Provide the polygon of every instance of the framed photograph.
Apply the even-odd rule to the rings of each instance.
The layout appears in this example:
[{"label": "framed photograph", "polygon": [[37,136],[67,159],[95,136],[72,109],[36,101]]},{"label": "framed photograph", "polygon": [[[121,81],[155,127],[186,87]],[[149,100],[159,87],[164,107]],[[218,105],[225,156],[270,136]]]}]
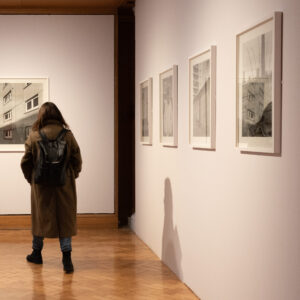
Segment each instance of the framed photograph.
[{"label": "framed photograph", "polygon": [[281,150],[281,67],[282,61],[281,57],[282,41],[282,12],[276,12],[270,18],[248,29],[237,35],[236,39],[237,47],[237,74],[236,78],[237,126],[236,143],[238,148],[245,152],[254,152],[263,153],[280,154]]},{"label": "framed photograph", "polygon": [[0,78],[0,152],[25,152],[24,144],[31,130],[33,124],[37,118],[38,111],[42,103],[48,100],[48,78],[43,78],[39,79],[35,78],[18,79],[6,78]]},{"label": "framed photograph", "polygon": [[153,103],[152,96],[152,78],[148,78],[150,79],[144,81],[140,83],[140,140],[142,144],[152,144],[152,101]]},{"label": "framed photograph", "polygon": [[215,128],[216,120],[215,122],[216,92],[216,46],[211,46],[210,49],[200,54],[194,56],[189,59],[189,128],[189,141],[193,148],[206,149],[215,149]]},{"label": "framed photograph", "polygon": [[178,91],[177,87],[178,83],[178,68],[176,64],[173,67],[159,74],[160,89],[159,87],[160,93],[160,142],[165,146],[170,146],[177,147],[178,131],[178,98]]}]

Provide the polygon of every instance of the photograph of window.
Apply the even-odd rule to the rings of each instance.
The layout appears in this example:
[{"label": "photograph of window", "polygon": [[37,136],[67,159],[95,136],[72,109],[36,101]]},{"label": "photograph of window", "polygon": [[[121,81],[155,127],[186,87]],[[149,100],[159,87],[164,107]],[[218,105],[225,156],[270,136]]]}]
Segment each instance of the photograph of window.
[{"label": "photograph of window", "polygon": [[6,139],[12,139],[12,130],[10,129],[6,129],[8,130],[4,130],[3,133],[3,138]]},{"label": "photograph of window", "polygon": [[0,79],[0,151],[24,151],[24,143],[30,132],[31,127],[37,117],[38,110],[42,103],[48,100],[48,79]]},{"label": "photograph of window", "polygon": [[4,121],[6,121],[11,120],[12,116],[12,110],[10,110],[5,113],[4,114]]},{"label": "photograph of window", "polygon": [[30,99],[26,101],[26,112],[28,112],[35,109],[39,107],[39,98],[37,93],[36,95],[31,98]]},{"label": "photograph of window", "polygon": [[3,100],[4,104],[5,104],[10,101],[12,96],[12,92],[10,90],[3,98]]}]

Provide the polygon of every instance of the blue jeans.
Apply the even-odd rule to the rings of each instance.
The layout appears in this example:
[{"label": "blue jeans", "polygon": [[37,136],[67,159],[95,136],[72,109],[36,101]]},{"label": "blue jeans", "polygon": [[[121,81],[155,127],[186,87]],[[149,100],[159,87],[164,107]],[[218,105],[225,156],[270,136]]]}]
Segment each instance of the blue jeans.
[{"label": "blue jeans", "polygon": [[[64,238],[59,238],[61,251],[63,252],[72,251],[71,238],[72,237],[66,237]],[[44,237],[33,236],[32,247],[35,250],[40,250],[40,252],[43,248],[43,243]]]}]

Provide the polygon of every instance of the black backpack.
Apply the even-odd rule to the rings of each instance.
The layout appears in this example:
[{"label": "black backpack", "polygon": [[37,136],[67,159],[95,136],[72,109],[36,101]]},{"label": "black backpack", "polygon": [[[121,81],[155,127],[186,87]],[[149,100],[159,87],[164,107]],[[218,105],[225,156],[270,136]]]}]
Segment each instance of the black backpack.
[{"label": "black backpack", "polygon": [[65,184],[66,178],[66,162],[67,144],[64,139],[67,129],[62,129],[58,135],[55,140],[49,140],[44,133],[40,129],[39,133],[42,139],[38,143],[40,150],[40,155],[38,158],[35,170],[35,175],[34,180],[36,184],[39,184],[53,186],[61,186]]}]

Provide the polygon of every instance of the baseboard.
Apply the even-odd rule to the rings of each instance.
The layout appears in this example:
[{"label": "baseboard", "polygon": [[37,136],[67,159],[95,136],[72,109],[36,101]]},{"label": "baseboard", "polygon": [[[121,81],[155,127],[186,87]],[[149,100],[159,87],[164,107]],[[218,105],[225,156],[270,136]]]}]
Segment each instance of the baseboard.
[{"label": "baseboard", "polygon": [[78,214],[77,217],[77,223],[78,229],[92,229],[111,228],[117,228],[118,226],[118,218],[117,214]]},{"label": "baseboard", "polygon": [[[113,228],[117,228],[118,224],[118,218],[116,214],[77,214],[77,223],[78,229],[94,229]],[[0,215],[0,230],[7,229],[31,229],[31,215]]]}]

